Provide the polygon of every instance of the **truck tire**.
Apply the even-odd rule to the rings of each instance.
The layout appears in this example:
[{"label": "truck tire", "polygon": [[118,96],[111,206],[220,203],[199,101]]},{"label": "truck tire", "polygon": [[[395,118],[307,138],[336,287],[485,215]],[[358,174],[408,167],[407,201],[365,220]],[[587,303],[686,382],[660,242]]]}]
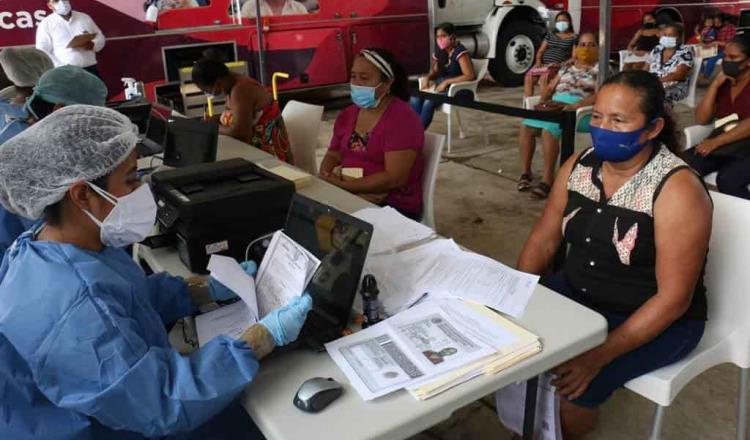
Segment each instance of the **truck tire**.
[{"label": "truck tire", "polygon": [[522,85],[525,73],[533,66],[537,50],[541,43],[544,31],[542,27],[537,24],[527,20],[516,20],[502,27],[501,31],[498,35],[498,41],[495,58],[490,60],[489,71],[495,81],[506,87],[514,87]]}]

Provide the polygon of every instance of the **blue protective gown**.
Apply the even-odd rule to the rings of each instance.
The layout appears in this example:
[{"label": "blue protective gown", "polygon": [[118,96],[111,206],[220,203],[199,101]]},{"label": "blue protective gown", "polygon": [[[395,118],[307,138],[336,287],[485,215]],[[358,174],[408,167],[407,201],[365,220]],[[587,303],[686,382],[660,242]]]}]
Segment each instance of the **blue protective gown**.
[{"label": "blue protective gown", "polygon": [[24,110],[22,105],[14,104],[7,101],[0,101],[0,145],[18,134],[30,126],[27,121],[29,114]]},{"label": "blue protective gown", "polygon": [[191,313],[191,304],[185,283],[180,279],[160,274],[147,277],[122,249],[106,248],[97,254],[72,245],[35,240],[32,231],[23,233],[6,255],[0,267],[0,439],[110,439],[167,436],[191,431],[218,413],[234,400],[255,375],[259,365],[247,343],[222,336],[217,337],[190,356],[183,356],[169,346],[164,324]]},{"label": "blue protective gown", "polygon": [[1,204],[0,206],[0,258],[16,239],[25,231],[30,229],[33,225],[34,221],[11,213],[5,209]]}]

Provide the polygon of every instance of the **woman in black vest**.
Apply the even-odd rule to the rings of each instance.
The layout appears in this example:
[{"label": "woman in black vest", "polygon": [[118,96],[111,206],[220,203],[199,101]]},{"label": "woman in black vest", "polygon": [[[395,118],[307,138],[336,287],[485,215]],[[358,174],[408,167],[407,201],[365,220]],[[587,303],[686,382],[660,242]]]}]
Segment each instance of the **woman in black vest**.
[{"label": "woman in black vest", "polygon": [[[712,207],[708,193],[695,173],[673,153],[678,147],[673,121],[664,108],[664,91],[657,77],[643,71],[627,71],[610,78],[598,92],[591,123],[593,147],[573,157],[560,169],[542,217],[533,230],[521,254],[518,265],[519,270],[545,275],[542,282],[552,289],[602,314],[608,322],[609,335],[603,344],[564,363],[553,371],[559,376],[554,384],[561,396],[561,414],[564,439],[577,439],[593,428],[598,407],[617,389],[629,380],[682,359],[697,345],[703,333],[707,309],[703,273],[711,229]],[[567,259],[559,272],[549,273],[555,254],[560,246],[568,247]]]}]

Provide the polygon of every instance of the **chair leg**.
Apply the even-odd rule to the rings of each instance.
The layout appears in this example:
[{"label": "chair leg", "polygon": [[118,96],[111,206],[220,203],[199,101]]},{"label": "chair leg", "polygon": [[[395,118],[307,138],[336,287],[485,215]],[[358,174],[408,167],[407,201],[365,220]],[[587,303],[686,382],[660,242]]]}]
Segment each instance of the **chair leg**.
[{"label": "chair leg", "polygon": [[452,112],[447,114],[448,121],[447,122],[447,154],[449,155],[451,154],[452,142]]},{"label": "chair leg", "polygon": [[748,385],[750,381],[750,368],[740,368],[740,384],[738,392],[737,411],[738,411],[737,418],[737,425],[736,440],[746,440],[747,426],[747,419],[748,403],[747,401]]},{"label": "chair leg", "polygon": [[660,405],[657,405],[653,424],[651,433],[649,439],[652,440],[661,440],[661,434],[663,426],[663,421],[664,415],[666,408]]},{"label": "chair leg", "polygon": [[454,109],[455,115],[459,130],[459,135],[460,139],[465,139],[465,135],[462,124],[460,116],[460,112],[456,109]]},{"label": "chair leg", "polygon": [[486,148],[489,147],[489,134],[487,129],[486,116],[484,112],[480,112],[481,118],[480,123],[482,124],[482,128],[484,140],[484,144]]}]

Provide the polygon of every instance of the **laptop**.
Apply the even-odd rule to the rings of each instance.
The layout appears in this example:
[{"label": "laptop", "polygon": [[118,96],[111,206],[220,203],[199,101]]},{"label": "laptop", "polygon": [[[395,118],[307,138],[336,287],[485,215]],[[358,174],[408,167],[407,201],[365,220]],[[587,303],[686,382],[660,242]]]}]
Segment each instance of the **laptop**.
[{"label": "laptop", "polygon": [[204,163],[215,162],[217,154],[219,129],[218,123],[182,118],[176,118],[169,121],[167,138],[164,150],[164,164],[171,167],[179,168]]},{"label": "laptop", "polygon": [[292,200],[283,232],[321,260],[321,264],[306,289],[313,298],[313,309],[309,314],[301,333],[300,340],[314,349],[322,350],[324,344],[340,337],[343,329],[348,326],[354,299],[357,293],[365,261],[373,232],[373,225],[333,208],[310,199],[299,194],[295,194]]},{"label": "laptop", "polygon": [[139,140],[136,146],[136,150],[139,157],[145,157],[161,153],[164,149],[167,136],[167,121],[152,112],[152,105],[147,102],[130,102],[126,101],[122,102],[109,103],[108,106],[128,117],[137,127]]}]

